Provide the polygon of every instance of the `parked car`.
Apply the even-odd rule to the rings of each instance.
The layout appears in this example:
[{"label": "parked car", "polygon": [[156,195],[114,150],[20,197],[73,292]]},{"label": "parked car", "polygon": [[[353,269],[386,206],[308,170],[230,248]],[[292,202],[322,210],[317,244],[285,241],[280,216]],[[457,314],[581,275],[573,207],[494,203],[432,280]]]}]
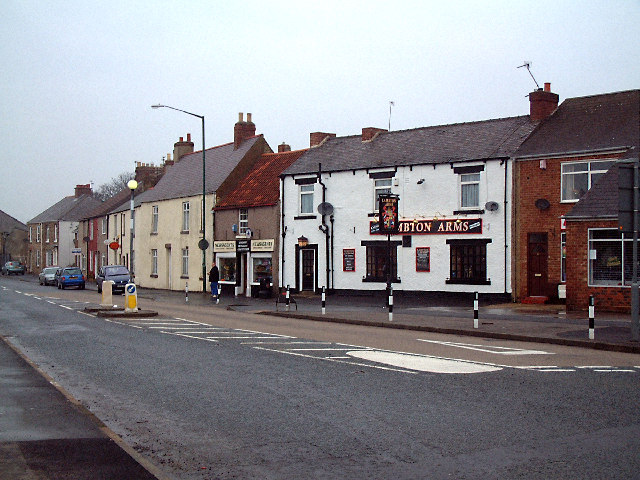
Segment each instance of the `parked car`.
[{"label": "parked car", "polygon": [[2,274],[4,275],[19,274],[24,275],[26,270],[26,266],[18,261],[10,261],[6,262],[2,268]]},{"label": "parked car", "polygon": [[76,286],[80,289],[85,289],[85,277],[82,273],[81,269],[77,267],[67,267],[65,268],[58,269],[55,276],[58,289],[63,289],[69,286]]},{"label": "parked car", "polygon": [[122,265],[107,265],[100,268],[96,276],[96,281],[98,292],[102,293],[102,285],[104,281],[113,281],[112,292],[124,292],[126,284],[131,282],[131,276],[127,267]]},{"label": "parked car", "polygon": [[40,285],[55,285],[56,283],[55,275],[57,271],[60,267],[54,266],[50,266],[52,267],[47,267],[42,270],[39,275],[39,281]]}]

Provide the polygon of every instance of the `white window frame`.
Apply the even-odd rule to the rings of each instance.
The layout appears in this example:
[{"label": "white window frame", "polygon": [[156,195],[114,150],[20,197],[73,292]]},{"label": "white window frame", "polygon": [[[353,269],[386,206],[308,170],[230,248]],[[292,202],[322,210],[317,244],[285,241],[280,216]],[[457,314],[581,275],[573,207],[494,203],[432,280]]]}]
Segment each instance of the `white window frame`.
[{"label": "white window frame", "polygon": [[50,243],[50,229],[49,225],[47,225],[45,231],[45,243]]},{"label": "white window frame", "polygon": [[93,240],[94,238],[94,230],[97,226],[97,220],[93,219],[94,220],[89,220],[89,234],[90,240]]},{"label": "white window frame", "polygon": [[[598,228],[588,229],[588,285],[591,287],[613,287],[618,288],[631,286],[631,277],[625,284],[624,273],[624,265],[629,262],[632,266],[632,261],[627,258],[632,256],[632,240],[629,234],[626,234],[615,229]],[[598,259],[598,250],[594,247],[599,243],[616,243],[620,242],[620,280],[598,281],[593,281],[593,263],[602,259]],[[610,238],[596,239],[592,238],[592,233],[598,231],[610,231],[608,232],[619,234],[620,238]],[[618,266],[613,265],[614,269]]]},{"label": "white window frame", "polygon": [[[561,163],[561,185],[560,194],[562,203],[573,203],[578,202],[585,193],[592,188],[593,185],[598,178],[608,171],[608,169],[618,160],[612,159],[607,160],[586,160],[574,162],[565,162]],[[577,176],[580,175],[586,175],[587,179],[587,190],[575,198],[566,198],[565,189],[568,188],[567,181],[571,176]],[[586,166],[585,170],[575,172],[567,171],[578,165]],[[602,164],[608,164],[603,171],[602,167],[606,166]],[[597,176],[596,180],[594,182],[594,176]],[[596,168],[600,166],[602,168]]]},{"label": "white window frame", "polygon": [[182,249],[182,271],[181,275],[184,277],[188,277],[189,273],[189,248],[188,246]]},{"label": "white window frame", "polygon": [[158,250],[156,249],[152,249],[151,252],[151,275],[158,275]]},{"label": "white window frame", "polygon": [[54,242],[58,243],[58,226],[56,223],[54,226]]},{"label": "white window frame", "polygon": [[[40,224],[36,226],[36,242],[39,243],[41,242],[41,224]],[[38,264],[39,266],[39,263]]]},{"label": "white window frame", "polygon": [[239,235],[246,235],[247,231],[249,227],[248,214],[248,209],[246,208],[243,208],[239,209],[239,218],[238,222],[239,230]]},{"label": "white window frame", "polygon": [[106,217],[102,217],[102,227],[101,232],[104,236],[107,232],[108,217],[104,216]]},{"label": "white window frame", "polygon": [[182,231],[185,232],[189,232],[190,214],[190,202],[187,201],[182,203]]},{"label": "white window frame", "polygon": [[158,233],[159,212],[159,208],[158,205],[153,205],[152,208],[151,230],[151,233]]},{"label": "white window frame", "polygon": [[36,250],[36,266],[38,267],[40,266],[41,258],[41,254],[40,250]]},{"label": "white window frame", "polygon": [[[472,172],[468,173],[459,173],[459,182],[460,190],[459,201],[460,210],[471,209],[478,209],[480,206],[480,185],[482,172]],[[465,193],[466,188],[476,186],[474,202],[466,204]]]},{"label": "white window frame", "polygon": [[[313,214],[315,183],[310,184],[299,184],[299,214],[306,215]],[[310,201],[311,209],[305,209],[304,206],[305,204],[303,199],[308,197],[312,200]]]},{"label": "white window frame", "polygon": [[32,240],[32,226],[29,226],[29,243],[33,243]]},{"label": "white window frame", "polygon": [[393,180],[390,176],[389,178],[384,178],[374,179],[373,186],[373,211],[378,213],[379,205],[378,196],[387,193],[392,194],[392,188]]}]

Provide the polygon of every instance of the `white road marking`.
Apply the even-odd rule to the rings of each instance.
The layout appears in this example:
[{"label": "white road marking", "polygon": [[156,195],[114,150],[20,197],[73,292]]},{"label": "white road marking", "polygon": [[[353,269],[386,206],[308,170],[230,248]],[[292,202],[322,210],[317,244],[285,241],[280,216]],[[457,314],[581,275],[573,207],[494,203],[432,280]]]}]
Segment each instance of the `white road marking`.
[{"label": "white road marking", "polygon": [[[287,341],[284,339],[286,341],[263,342],[265,341],[253,342],[242,342],[243,345],[291,345],[296,344],[317,345],[323,345],[321,344],[330,345],[332,342],[324,342],[302,341]],[[294,338],[296,337],[291,337]]]},{"label": "white road marking", "polygon": [[435,373],[454,373],[463,374],[492,372],[502,370],[502,367],[494,365],[472,362],[461,360],[404,353],[370,350],[361,350],[359,351],[349,351],[348,355],[358,358],[375,362],[413,370]]},{"label": "white road marking", "polygon": [[286,350],[289,351],[350,351],[354,349],[352,348],[290,348]]},{"label": "white road marking", "polygon": [[219,340],[223,339],[226,340],[247,339],[271,339],[274,337],[268,336],[261,337],[257,336],[217,336],[215,337],[206,337],[209,339],[214,339]]},{"label": "white road marking", "polygon": [[530,350],[498,346],[490,346],[475,344],[471,344],[452,342],[428,340],[426,339],[417,339],[418,341],[431,343],[454,347],[478,351],[500,355],[551,355],[555,353],[538,350]]},{"label": "white road marking", "polygon": [[217,340],[207,337],[198,337],[181,333],[171,332],[160,332],[162,333],[188,338],[207,341],[216,342],[217,344]]}]

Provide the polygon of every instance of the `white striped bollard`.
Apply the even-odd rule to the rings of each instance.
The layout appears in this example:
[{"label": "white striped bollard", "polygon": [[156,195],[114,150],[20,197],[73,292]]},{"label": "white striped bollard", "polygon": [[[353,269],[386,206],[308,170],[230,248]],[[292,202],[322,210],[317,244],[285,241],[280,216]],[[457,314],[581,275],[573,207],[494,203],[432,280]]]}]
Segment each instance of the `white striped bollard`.
[{"label": "white striped bollard", "polygon": [[475,297],[473,305],[474,305],[474,328],[477,329],[479,325],[478,324],[479,319],[478,304],[478,292],[475,292]]},{"label": "white striped bollard", "polygon": [[218,282],[217,293],[216,300],[216,304],[219,304],[219,301],[221,293],[221,286]]},{"label": "white striped bollard", "polygon": [[287,285],[286,290],[286,311],[290,311],[290,287],[291,286]]},{"label": "white striped bollard", "polygon": [[188,302],[188,282],[186,282],[185,285],[185,302]]},{"label": "white striped bollard", "polygon": [[322,290],[322,314],[324,315],[326,312],[326,295],[325,288],[323,285]]},{"label": "white striped bollard", "polygon": [[390,285],[389,290],[389,320],[390,322],[393,321],[393,287],[394,286]]},{"label": "white striped bollard", "polygon": [[594,341],[595,335],[594,309],[595,311],[594,303],[594,296],[590,294],[589,299],[589,339]]}]

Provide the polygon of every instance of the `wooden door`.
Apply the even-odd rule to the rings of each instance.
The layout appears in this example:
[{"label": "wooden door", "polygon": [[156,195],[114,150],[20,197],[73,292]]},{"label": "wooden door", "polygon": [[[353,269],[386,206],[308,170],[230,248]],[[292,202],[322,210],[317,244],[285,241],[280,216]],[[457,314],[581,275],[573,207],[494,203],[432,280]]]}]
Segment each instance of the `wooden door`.
[{"label": "wooden door", "polygon": [[530,233],[528,241],[528,256],[527,260],[528,282],[528,296],[545,296],[547,293],[547,279],[548,257],[548,246],[547,233]]},{"label": "wooden door", "polygon": [[315,251],[311,249],[304,249],[301,251],[302,259],[302,290],[309,290],[313,291],[315,288]]}]

